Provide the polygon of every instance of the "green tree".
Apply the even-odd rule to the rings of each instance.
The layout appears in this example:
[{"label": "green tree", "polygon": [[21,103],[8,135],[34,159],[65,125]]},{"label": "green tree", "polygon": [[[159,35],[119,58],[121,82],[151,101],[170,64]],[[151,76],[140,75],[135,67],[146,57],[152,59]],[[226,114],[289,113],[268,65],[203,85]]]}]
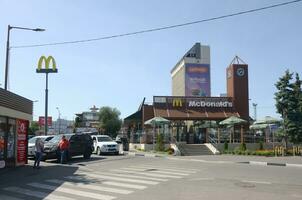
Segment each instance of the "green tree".
[{"label": "green tree", "polygon": [[164,151],[164,146],[165,148],[164,144],[163,135],[159,133],[157,136],[156,149],[156,151]]},{"label": "green tree", "polygon": [[30,123],[29,130],[29,135],[35,135],[35,133],[38,129],[39,131],[40,126],[39,128],[39,123],[37,121],[33,121]]},{"label": "green tree", "polygon": [[301,85],[302,81],[300,80],[299,75],[297,72],[295,75],[295,81],[292,85],[293,93],[293,103],[294,101],[293,108],[294,108],[291,113],[290,119],[295,122],[294,125],[294,131],[297,133],[293,135],[292,136],[291,141],[295,143],[299,143],[302,142],[302,94]]},{"label": "green tree", "polygon": [[302,141],[302,135],[301,131],[302,125],[301,121],[302,117],[301,101],[302,99],[301,86],[301,82],[297,73],[295,78],[296,80],[292,83],[293,77],[293,73],[290,73],[288,69],[275,85],[277,89],[275,96],[277,112],[280,113],[283,119],[283,128],[284,126],[283,136],[285,143],[285,147],[287,150],[287,146],[288,138],[292,142],[297,143]]},{"label": "green tree", "polygon": [[80,127],[82,121],[80,117],[78,115],[75,119],[74,126],[75,128]]},{"label": "green tree", "polygon": [[104,134],[109,135],[114,138],[117,134],[121,127],[122,122],[120,118],[119,119],[120,113],[121,112],[117,109],[106,106],[107,107],[101,107],[99,111],[99,114],[100,128]]}]

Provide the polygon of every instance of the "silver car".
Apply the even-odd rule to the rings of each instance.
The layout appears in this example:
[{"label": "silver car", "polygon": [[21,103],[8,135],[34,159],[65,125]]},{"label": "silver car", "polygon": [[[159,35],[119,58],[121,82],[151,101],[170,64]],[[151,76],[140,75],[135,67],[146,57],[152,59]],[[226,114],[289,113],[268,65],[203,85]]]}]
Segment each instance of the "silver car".
[{"label": "silver car", "polygon": [[47,136],[36,136],[30,139],[29,138],[28,145],[28,157],[34,157],[35,155],[35,143],[37,139],[37,138],[41,138],[41,139],[44,143],[47,142],[53,138],[55,136],[49,135]]}]

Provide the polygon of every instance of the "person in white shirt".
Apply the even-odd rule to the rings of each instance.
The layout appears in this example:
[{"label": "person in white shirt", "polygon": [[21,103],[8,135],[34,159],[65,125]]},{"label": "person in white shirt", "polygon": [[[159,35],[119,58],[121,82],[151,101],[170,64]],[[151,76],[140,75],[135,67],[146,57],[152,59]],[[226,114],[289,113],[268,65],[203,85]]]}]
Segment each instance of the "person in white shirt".
[{"label": "person in white shirt", "polygon": [[35,160],[33,169],[34,168],[35,168],[39,169],[40,167],[40,162],[42,155],[42,153],[44,148],[44,144],[42,140],[40,139],[42,138],[37,138],[35,142]]}]

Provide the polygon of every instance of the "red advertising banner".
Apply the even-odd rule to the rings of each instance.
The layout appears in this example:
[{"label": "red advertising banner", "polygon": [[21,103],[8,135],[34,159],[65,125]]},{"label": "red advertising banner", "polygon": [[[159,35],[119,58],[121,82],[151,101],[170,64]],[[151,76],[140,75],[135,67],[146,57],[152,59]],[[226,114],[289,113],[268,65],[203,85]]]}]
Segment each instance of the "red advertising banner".
[{"label": "red advertising banner", "polygon": [[[45,117],[41,116],[39,118],[39,126],[44,126],[45,124]],[[48,126],[52,126],[52,117],[48,117],[47,120]]]},{"label": "red advertising banner", "polygon": [[27,141],[28,127],[29,123],[27,120],[23,120],[19,119],[15,122],[17,123],[17,160],[16,165],[22,165],[27,163],[27,154],[26,156],[27,148]]}]

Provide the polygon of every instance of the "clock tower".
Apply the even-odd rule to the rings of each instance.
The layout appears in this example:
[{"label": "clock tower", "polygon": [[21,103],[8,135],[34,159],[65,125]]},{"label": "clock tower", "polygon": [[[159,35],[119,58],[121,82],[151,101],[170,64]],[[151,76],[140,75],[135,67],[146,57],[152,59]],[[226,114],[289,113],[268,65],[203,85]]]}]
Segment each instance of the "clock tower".
[{"label": "clock tower", "polygon": [[[227,96],[229,97],[233,97],[234,104],[238,113],[240,114],[240,118],[242,118],[248,121],[249,121],[249,98],[248,77],[248,65],[243,62],[240,58],[236,56],[230,65],[226,70],[227,80]],[[237,63],[236,65],[236,61],[237,59]]]}]

